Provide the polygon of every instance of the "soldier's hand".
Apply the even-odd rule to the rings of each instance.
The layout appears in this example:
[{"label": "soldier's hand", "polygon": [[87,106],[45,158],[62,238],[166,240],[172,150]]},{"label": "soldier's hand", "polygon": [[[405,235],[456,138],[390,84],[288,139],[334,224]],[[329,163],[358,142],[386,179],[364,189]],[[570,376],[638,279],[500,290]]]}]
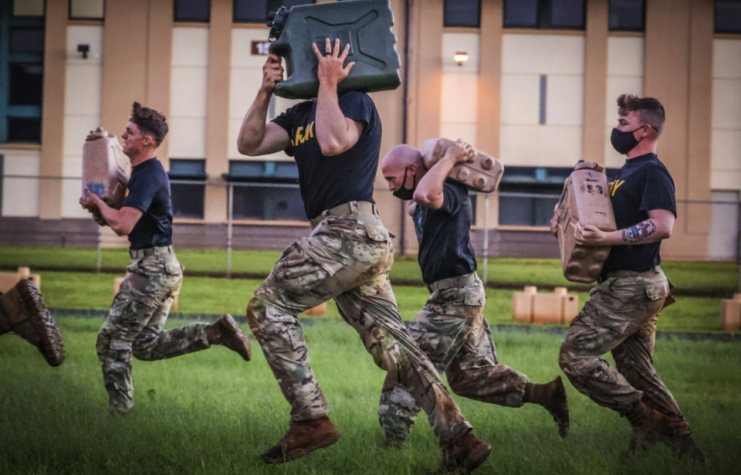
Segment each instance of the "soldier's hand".
[{"label": "soldier's hand", "polygon": [[585,246],[596,246],[604,244],[605,233],[593,225],[582,225],[579,223],[575,223],[575,239],[577,244]]},{"label": "soldier's hand", "polygon": [[261,89],[265,92],[272,93],[277,82],[283,81],[284,70],[281,63],[281,57],[274,54],[270,54],[267,59],[263,67],[263,79]]},{"label": "soldier's hand", "polygon": [[91,190],[85,189],[85,196],[80,198],[79,202],[81,206],[89,211],[93,212],[99,209],[99,204],[100,198],[95,194],[90,191]]},{"label": "soldier's hand", "polygon": [[325,45],[325,54],[322,54],[315,43],[311,44],[318,61],[318,69],[317,74],[320,84],[324,84],[336,87],[336,85],[348,76],[355,62],[351,62],[346,65],[344,63],[350,51],[350,45],[346,43],[342,51],[339,38],[335,40],[333,48],[329,38],[326,38]]},{"label": "soldier's hand", "polygon": [[443,158],[447,158],[454,161],[456,163],[462,163],[467,161],[473,155],[473,150],[471,146],[459,140],[451,144],[447,149]]}]

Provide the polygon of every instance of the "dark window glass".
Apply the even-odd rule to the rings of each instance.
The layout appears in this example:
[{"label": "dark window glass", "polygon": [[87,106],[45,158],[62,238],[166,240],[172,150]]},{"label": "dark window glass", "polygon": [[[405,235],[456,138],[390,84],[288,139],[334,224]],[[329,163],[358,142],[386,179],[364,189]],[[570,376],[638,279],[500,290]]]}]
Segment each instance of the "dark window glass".
[{"label": "dark window glass", "polygon": [[251,184],[246,185],[235,185],[233,193],[233,219],[285,220],[295,220],[302,221],[306,220],[302,199],[298,188],[273,187]]},{"label": "dark window glass", "polygon": [[288,10],[294,6],[316,3],[312,0],[234,0],[234,22],[246,22],[265,23],[267,20],[267,16],[270,11],[277,11],[280,6],[285,6]]},{"label": "dark window glass", "polygon": [[551,17],[550,28],[583,29],[585,24],[585,4],[584,0],[551,0],[551,7],[550,9]]},{"label": "dark window glass", "polygon": [[585,23],[585,0],[504,0],[504,26],[513,28],[562,29],[584,29]]},{"label": "dark window glass", "polygon": [[610,0],[609,9],[609,29],[615,31],[644,31],[645,27],[645,4],[644,0]]},{"label": "dark window glass", "polygon": [[9,52],[12,54],[15,53],[23,53],[42,54],[44,50],[44,29],[10,28]]},{"label": "dark window glass", "polygon": [[499,225],[506,225],[535,226],[548,226],[553,214],[553,210],[559,199],[547,196],[540,197],[536,194],[552,195],[558,193],[556,190],[544,192],[536,188],[521,188],[516,193],[527,196],[507,196],[507,192],[500,192],[499,201]]},{"label": "dark window glass", "polygon": [[504,7],[504,27],[512,27],[535,28],[538,24],[538,0],[505,0]]},{"label": "dark window glass", "polygon": [[714,23],[714,29],[716,33],[741,33],[741,1],[737,0],[715,0]]},{"label": "dark window glass", "polygon": [[41,106],[42,100],[43,66],[40,64],[16,63],[10,65],[9,105],[22,105]]},{"label": "dark window glass", "polygon": [[444,26],[449,27],[480,27],[480,0],[445,0],[444,5]]},{"label": "dark window glass", "polygon": [[41,142],[41,118],[19,118],[9,117],[7,120],[8,142],[16,142],[37,143]]},{"label": "dark window glass", "polygon": [[[0,154],[0,177],[4,176],[4,156]],[[0,215],[1,213],[2,207],[3,185],[3,181],[5,180],[0,179]]]},{"label": "dark window glass", "polygon": [[205,168],[205,160],[189,159],[170,159],[170,170],[168,174],[171,180],[171,194],[174,217],[203,219],[204,215],[204,207],[205,183],[178,183],[178,181],[205,181],[206,177]]},{"label": "dark window glass", "polygon": [[177,21],[209,22],[210,18],[210,0],[175,0],[174,12],[175,20]]},{"label": "dark window glass", "polygon": [[171,183],[171,197],[174,217],[203,219],[204,215],[204,207],[205,185],[200,184]]}]

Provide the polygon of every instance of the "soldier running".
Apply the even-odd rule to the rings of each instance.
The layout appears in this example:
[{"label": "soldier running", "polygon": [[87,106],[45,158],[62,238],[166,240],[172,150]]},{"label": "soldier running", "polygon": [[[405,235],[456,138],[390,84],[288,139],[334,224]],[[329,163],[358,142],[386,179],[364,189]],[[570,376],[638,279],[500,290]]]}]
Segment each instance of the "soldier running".
[{"label": "soldier running", "polygon": [[[670,238],[676,217],[675,188],[669,172],[655,154],[665,120],[665,110],[656,98],[621,95],[617,101],[619,117],[617,126],[612,130],[611,143],[620,154],[626,155],[626,161],[610,185],[610,193],[618,231],[604,232],[592,225],[576,226],[575,237],[579,245],[613,246],[603,267],[598,286],[591,290],[589,299],[568,330],[560,350],[559,362],[562,369],[576,388],[600,405],[612,409],[628,419],[634,430],[629,453],[648,448],[662,439],[679,455],[688,454],[701,460],[703,456],[691,437],[690,428],[673,396],[657,374],[652,358],[658,316],[664,307],[674,302],[670,292],[670,284],[659,265],[661,240]],[[611,351],[617,368],[599,357]],[[555,234],[559,218],[556,214],[551,221],[551,232]]]},{"label": "soldier running", "polygon": [[313,231],[287,248],[268,277],[256,291],[247,308],[247,318],[285,397],[291,405],[291,423],[287,434],[273,447],[261,456],[266,463],[288,462],[339,440],[339,433],[327,416],[330,409],[310,367],[306,345],[297,314],[334,297],[344,320],[356,330],[377,365],[388,372],[388,377],[407,390],[426,413],[443,451],[443,470],[473,470],[488,457],[492,448],[474,436],[468,423],[442,383],[434,367],[408,334],[401,319],[388,276],[393,260],[392,243],[372,200],[373,183],[377,168],[381,137],[381,122],[374,104],[368,95],[358,92],[338,94],[337,86],[348,74],[354,63],[343,64],[349,52],[349,44],[342,49],[338,39],[333,46],[327,38],[324,55],[313,45],[318,61],[319,90],[317,100],[301,102],[266,124],[267,111],[275,83],[284,77],[280,57],[270,54],[263,69],[263,83],[243,122],[238,141],[239,152],[251,156],[268,154],[284,150],[295,158],[299,171],[300,190]]},{"label": "soldier running", "polygon": [[133,408],[133,392],[131,355],[141,360],[151,361],[165,359],[205,349],[215,344],[223,345],[240,354],[244,360],[250,360],[250,347],[248,341],[231,316],[226,315],[212,324],[199,323],[163,331],[173,300],[180,290],[183,277],[183,269],[176,257],[172,243],[172,210],[169,179],[161,163],[155,158],[155,153],[168,131],[165,115],[134,102],[131,117],[122,136],[124,142],[123,151],[131,160],[132,170],[126,197],[120,210],[111,208],[99,197],[88,190],[79,203],[94,215],[98,213],[118,236],[127,235],[130,243],[129,253],[132,260],[127,269],[131,273],[124,281],[114,299],[109,315],[98,336],[96,350],[102,365],[104,383],[109,395],[109,405],[112,410],[123,413]]},{"label": "soldier running", "polygon": [[[446,177],[456,163],[466,161],[474,152],[469,144],[459,141],[448,148],[444,156],[427,171],[423,154],[432,154],[436,138],[424,144],[422,153],[410,145],[398,145],[387,154],[382,163],[382,173],[395,197],[404,200],[412,200],[408,208],[413,218],[419,245],[418,257],[423,279],[431,293],[428,301],[409,326],[410,334],[431,360],[440,373],[446,372],[453,393],[472,399],[510,407],[520,407],[526,403],[540,404],[549,411],[557,423],[561,437],[566,437],[569,426],[569,412],[565,388],[560,377],[546,384],[532,384],[525,375],[499,363],[488,323],[484,317],[485,295],[483,283],[477,276],[475,254],[470,242],[470,230],[472,223],[472,210],[466,187]],[[400,447],[407,438],[420,408],[410,394],[388,377],[382,391],[379,410],[379,421],[385,432],[385,446]]]}]

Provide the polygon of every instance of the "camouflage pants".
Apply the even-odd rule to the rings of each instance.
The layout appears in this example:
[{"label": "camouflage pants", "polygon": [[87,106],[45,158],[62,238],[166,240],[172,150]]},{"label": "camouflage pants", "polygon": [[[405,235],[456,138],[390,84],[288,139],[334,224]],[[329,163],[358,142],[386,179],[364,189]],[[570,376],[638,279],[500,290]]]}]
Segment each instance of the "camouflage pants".
[{"label": "camouflage pants", "polygon": [[328,405],[309,364],[309,356],[297,314],[334,297],[344,320],[355,329],[377,365],[388,372],[388,377],[405,388],[425,411],[441,445],[447,445],[468,431],[470,427],[440,379],[432,364],[411,338],[403,324],[389,280],[388,272],[393,262],[393,249],[388,233],[378,218],[370,214],[355,213],[345,216],[329,216],[318,224],[310,235],[292,244],[283,254],[268,277],[256,291],[247,308],[247,318],[285,397],[292,407],[291,416],[293,421],[312,420],[328,414]]},{"label": "camouflage pants", "polygon": [[115,297],[108,317],[99,333],[96,345],[97,354],[102,366],[104,383],[109,396],[109,404],[111,408],[120,412],[127,412],[133,405],[133,393],[131,356],[148,361],[165,359],[208,348],[209,344],[206,333],[206,324],[199,323],[166,331],[162,330],[174,298],[179,292],[182,282],[182,268],[173,253],[160,253],[139,259],[133,259],[127,269],[131,273],[124,281]]},{"label": "camouflage pants", "polygon": [[[430,296],[426,304],[409,325],[409,332],[420,347],[428,356],[440,373],[446,373],[450,386],[454,393],[475,400],[511,407],[523,406],[523,398],[528,380],[526,376],[506,366],[498,364],[496,350],[488,323],[484,318],[483,312],[486,298],[482,281],[478,279],[465,287],[435,290]],[[401,442],[407,439],[420,408],[406,390],[387,377],[382,391],[378,414],[380,423],[389,439]]]},{"label": "camouflage pants", "polygon": [[[652,358],[658,316],[667,299],[671,299],[668,281],[659,267],[643,273],[622,271],[612,274],[591,291],[590,298],[580,313],[572,322],[560,350],[559,360],[560,366],[576,388],[600,405],[614,410],[623,415],[639,400],[667,415],[683,419],[682,414],[673,396],[657,374]],[[612,352],[617,368],[612,367],[599,357],[608,351]]]}]

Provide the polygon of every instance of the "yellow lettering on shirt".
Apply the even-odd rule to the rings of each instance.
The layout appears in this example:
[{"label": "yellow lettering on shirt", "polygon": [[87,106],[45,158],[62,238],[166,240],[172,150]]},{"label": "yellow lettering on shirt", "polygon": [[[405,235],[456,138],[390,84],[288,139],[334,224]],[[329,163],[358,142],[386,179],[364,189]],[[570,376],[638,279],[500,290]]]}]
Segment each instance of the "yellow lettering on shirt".
[{"label": "yellow lettering on shirt", "polygon": [[314,138],[314,123],[313,121],[306,126],[300,126],[295,129],[294,137],[293,137],[291,142],[293,147],[295,147],[308,141],[309,139]]},{"label": "yellow lettering on shirt", "polygon": [[620,187],[625,183],[625,180],[616,180],[609,183],[610,195],[610,196],[614,197],[617,190]]}]

